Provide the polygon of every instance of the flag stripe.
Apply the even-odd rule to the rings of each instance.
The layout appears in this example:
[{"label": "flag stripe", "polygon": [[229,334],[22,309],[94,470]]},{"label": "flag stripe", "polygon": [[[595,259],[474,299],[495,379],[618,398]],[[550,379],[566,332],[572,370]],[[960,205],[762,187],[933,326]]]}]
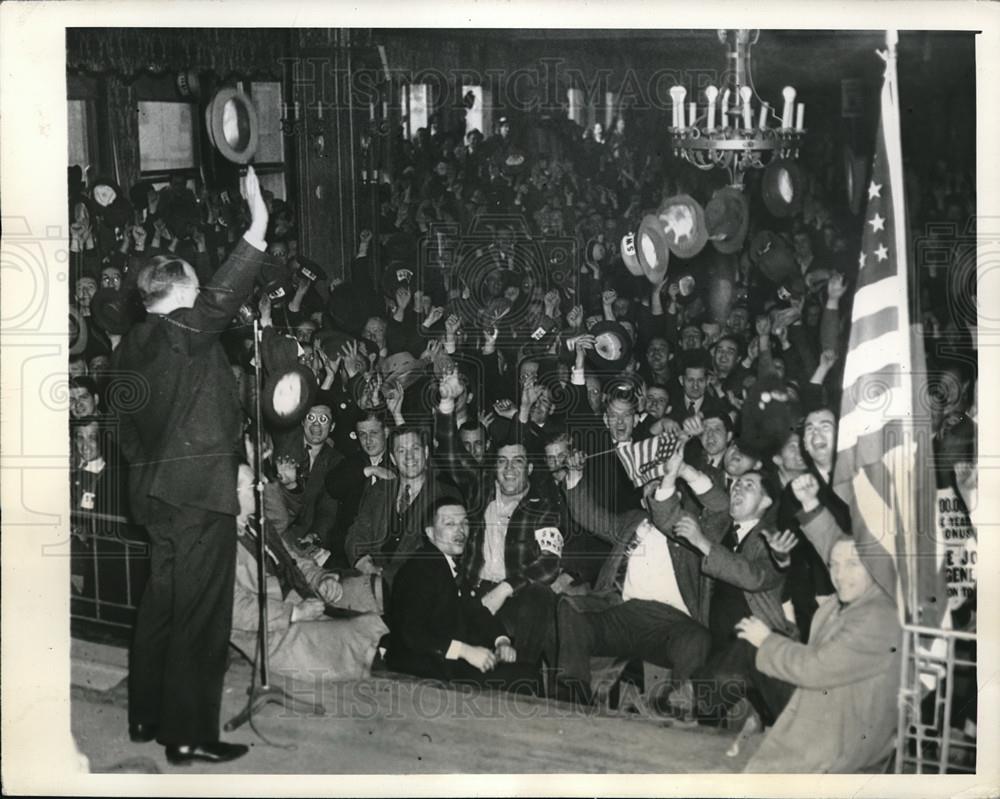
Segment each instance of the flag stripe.
[{"label": "flag stripe", "polygon": [[872,313],[862,316],[855,315],[851,328],[851,347],[853,348],[899,330],[899,308],[895,306],[889,306]]},{"label": "flag stripe", "polygon": [[878,282],[871,283],[857,289],[853,297],[852,306],[852,320],[863,317],[888,307],[895,307],[899,300],[900,292],[905,291],[905,283],[894,276]]},{"label": "flag stripe", "polygon": [[843,377],[843,385],[850,385],[856,382],[862,375],[882,369],[894,363],[898,363],[901,355],[906,355],[906,336],[899,330],[894,330],[879,337],[859,344],[855,346],[851,345],[845,365]]}]

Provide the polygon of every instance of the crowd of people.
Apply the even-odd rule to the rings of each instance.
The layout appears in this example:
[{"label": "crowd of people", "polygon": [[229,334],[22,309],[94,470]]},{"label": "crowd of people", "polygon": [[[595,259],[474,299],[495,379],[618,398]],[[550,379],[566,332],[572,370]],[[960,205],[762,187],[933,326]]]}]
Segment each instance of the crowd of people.
[{"label": "crowd of people", "polygon": [[[649,663],[670,669],[671,679],[650,706],[681,724],[730,724],[742,709],[769,729],[749,771],[855,771],[883,766],[895,734],[900,632],[896,602],[871,579],[853,543],[849,509],[832,489],[841,386],[861,225],[826,187],[823,161],[814,162],[801,214],[776,220],[755,204],[743,247],[724,255],[711,242],[690,259],[675,259],[658,283],[626,270],[621,238],[665,198],[686,194],[705,204],[719,183],[634,135],[625,119],[583,131],[567,123],[530,136],[528,120],[500,117],[492,134],[429,128],[394,144],[393,171],[379,187],[379,216],[360,234],[351,264],[316,264],[298,246],[295,208],[255,187],[193,190],[180,178],[159,189],[144,181],[125,191],[111,180],[69,170],[73,263],[70,377],[74,509],[128,519],[151,530],[154,564],[138,616],[142,667],[169,683],[152,661],[168,652],[169,596],[183,584],[206,606],[193,624],[219,628],[209,609],[224,609],[226,636],[252,657],[256,594],[254,535],[267,536],[272,663],[281,674],[346,679],[367,675],[374,664],[420,677],[513,690],[588,705],[594,702],[594,657]],[[927,341],[958,341],[970,357],[928,364],[936,379],[930,402],[941,485],[953,485],[971,509],[975,484],[975,320],[956,317],[939,299],[948,264],[928,276]],[[209,680],[188,663],[186,677],[202,681],[200,728],[168,729],[162,684],[132,685],[132,738],[173,745],[173,758],[229,759],[240,752],[216,748],[219,685],[218,630]],[[802,279],[799,292],[779,291],[748,255],[750,239],[764,229],[786,244]],[[941,187],[937,172],[913,181],[923,220],[963,213],[971,201],[967,183]],[[183,526],[202,526],[200,566],[175,535]],[[627,463],[653,437],[660,443],[652,473]],[[251,490],[258,457],[265,480],[258,520]],[[187,564],[171,589],[157,557]],[[84,531],[76,544],[81,563],[95,544]],[[285,374],[294,375],[302,395],[281,391]],[[257,359],[251,330],[256,318],[263,330]],[[254,428],[257,396],[264,407],[264,430]],[[974,595],[963,622],[974,626]],[[210,640],[189,629],[187,643]]]}]

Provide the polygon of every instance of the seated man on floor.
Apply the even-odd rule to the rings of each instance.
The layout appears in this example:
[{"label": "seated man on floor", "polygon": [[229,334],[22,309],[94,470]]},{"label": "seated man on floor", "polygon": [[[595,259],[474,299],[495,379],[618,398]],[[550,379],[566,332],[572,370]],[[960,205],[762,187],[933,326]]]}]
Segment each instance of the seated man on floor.
[{"label": "seated man on floor", "polygon": [[709,603],[706,623],[711,636],[711,650],[708,660],[692,676],[692,683],[676,697],[681,706],[691,707],[700,721],[715,723],[722,721],[735,703],[746,696],[765,724],[772,723],[792,695],[792,686],[762,673],[755,666],[753,648],[736,636],[736,626],[745,616],[756,615],[781,635],[797,637],[796,626],[785,617],[782,605],[784,574],[778,567],[769,543],[777,537],[770,514],[776,489],[757,471],[749,471],[735,479],[730,490],[729,513],[720,517],[696,519],[689,515],[677,518],[672,533],[701,555],[701,572],[709,578]]},{"label": "seated man on floor", "polygon": [[832,512],[821,504],[819,480],[808,472],[794,478],[791,485],[802,506],[800,517],[805,535],[829,564],[836,595],[822,598],[814,616],[807,645],[774,633],[766,622],[754,616],[739,622],[739,637],[756,648],[756,666],[762,673],[794,685],[795,691],[779,718],[747,765],[746,772],[769,772],[850,773],[879,767],[892,752],[896,723],[900,668],[900,628],[895,602],[874,580],[854,540],[841,532]]},{"label": "seated man on floor", "polygon": [[461,560],[469,535],[469,525],[466,509],[460,501],[442,496],[430,507],[425,532],[427,538],[422,548],[406,561],[396,576],[390,600],[389,620],[392,633],[385,662],[391,669],[423,677],[537,694],[539,679],[538,665],[518,662],[518,654],[499,620],[486,609],[462,575]]},{"label": "seated man on floor", "polygon": [[726,496],[710,479],[683,462],[683,446],[679,446],[669,460],[662,479],[648,482],[643,490],[645,510],[613,515],[594,501],[584,476],[582,452],[569,459],[564,475],[567,503],[575,521],[596,535],[606,538],[614,547],[590,597],[564,597],[558,605],[558,693],[568,699],[590,703],[591,656],[608,656],[643,660],[672,670],[673,682],[680,685],[708,658],[710,643],[704,580],[700,572],[700,556],[675,537],[666,535],[681,512],[679,494],[674,487],[679,476],[689,484],[707,513],[722,514],[726,508]]},{"label": "seated man on floor", "polygon": [[[268,550],[266,584],[270,665],[273,674],[310,683],[316,680],[339,681],[368,677],[381,637],[389,630],[378,613],[352,613],[348,611],[331,615],[330,608],[346,608],[344,590],[337,576],[320,568],[311,560],[287,547],[274,529],[266,538]],[[231,643],[249,659],[254,657],[259,627],[257,541],[249,529],[249,517],[254,513],[253,476],[250,466],[240,465],[238,487],[241,513],[237,520],[239,537],[235,575]]]}]

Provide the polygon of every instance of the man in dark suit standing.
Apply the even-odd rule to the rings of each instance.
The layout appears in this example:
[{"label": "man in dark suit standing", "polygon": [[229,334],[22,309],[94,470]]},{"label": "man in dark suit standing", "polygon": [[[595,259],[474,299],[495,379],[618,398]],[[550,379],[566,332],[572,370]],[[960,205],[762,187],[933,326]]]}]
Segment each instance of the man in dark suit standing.
[{"label": "man in dark suit standing", "polygon": [[151,573],[138,612],[130,664],[130,735],[134,741],[159,740],[172,764],[229,761],[246,753],[247,746],[219,742],[219,716],[231,622],[236,551],[237,475],[242,421],[234,379],[219,337],[249,294],[265,260],[268,215],[255,173],[248,168],[245,195],[251,209],[252,224],[208,285],[200,286],[193,266],[175,256],[156,256],[136,279],[148,316],[129,330],[114,356],[116,372],[125,373],[148,389],[147,399],[137,410],[120,412],[120,443],[130,465],[131,506],[135,521],[147,526],[151,544]]},{"label": "man in dark suit standing", "polygon": [[539,673],[529,664],[517,663],[517,653],[499,620],[486,609],[460,574],[460,561],[470,531],[465,509],[460,501],[443,496],[427,510],[426,542],[401,568],[396,578],[389,611],[391,639],[386,660],[390,668],[419,676],[536,693]]},{"label": "man in dark suit standing", "polygon": [[728,413],[731,409],[728,402],[707,391],[711,362],[708,353],[703,350],[691,350],[683,353],[680,389],[672,401],[669,417],[680,425],[689,417],[700,414],[704,419],[722,413]]}]

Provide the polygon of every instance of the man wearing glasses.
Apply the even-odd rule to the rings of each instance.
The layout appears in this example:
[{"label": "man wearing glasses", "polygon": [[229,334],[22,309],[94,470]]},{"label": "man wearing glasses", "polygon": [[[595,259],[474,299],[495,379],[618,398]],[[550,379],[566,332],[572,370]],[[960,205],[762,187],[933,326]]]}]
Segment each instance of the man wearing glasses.
[{"label": "man wearing glasses", "polygon": [[333,532],[336,525],[338,502],[324,489],[328,474],[345,459],[335,448],[329,437],[333,426],[333,415],[331,406],[326,401],[319,401],[309,409],[302,423],[303,436],[301,449],[295,453],[294,459],[298,465],[299,478],[292,486],[286,485],[284,493],[286,503],[295,518],[286,533],[286,540],[295,542],[308,536],[315,539],[317,544],[330,551],[334,551]]}]

